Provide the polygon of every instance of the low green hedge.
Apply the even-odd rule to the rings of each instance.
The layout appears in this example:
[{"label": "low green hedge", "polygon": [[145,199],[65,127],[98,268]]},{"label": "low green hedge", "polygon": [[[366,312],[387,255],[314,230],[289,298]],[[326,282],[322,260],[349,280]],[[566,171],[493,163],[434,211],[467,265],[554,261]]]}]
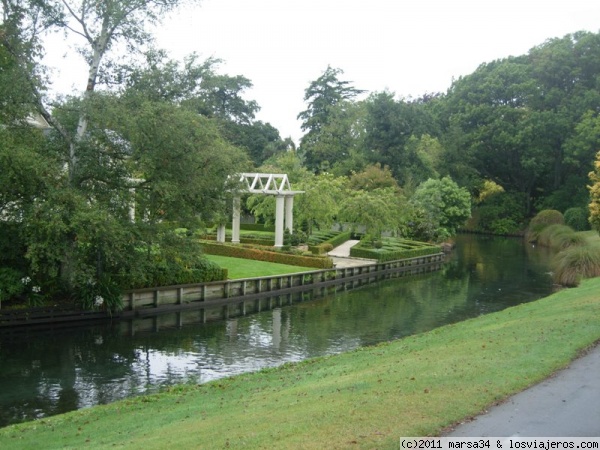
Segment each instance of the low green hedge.
[{"label": "low green hedge", "polygon": [[158,263],[148,267],[145,271],[145,280],[131,280],[127,283],[123,283],[121,288],[126,289],[134,289],[152,287],[202,283],[225,280],[228,278],[228,271],[217,264],[204,258],[196,262],[195,266],[191,268],[187,268],[165,263]]},{"label": "low green hedge", "polygon": [[[273,225],[266,225],[257,223],[251,224],[246,223],[246,224],[243,223],[239,225],[241,230],[256,231],[263,231],[274,232],[275,230],[275,226]],[[226,228],[232,229],[232,223],[228,223]]]},{"label": "low green hedge", "polygon": [[204,251],[208,254],[242,258],[305,267],[313,267],[319,269],[333,268],[333,262],[330,258],[322,257],[296,255],[274,251],[272,251],[244,246],[243,244],[228,244],[205,241],[201,242]]},{"label": "low green hedge", "polygon": [[325,244],[330,244],[334,248],[342,244],[350,239],[352,234],[350,231],[342,232],[335,232],[319,232],[315,233],[309,238],[308,243],[309,241],[308,250],[315,254],[319,255],[325,253],[326,253]]},{"label": "low green hedge", "polygon": [[[271,239],[264,239],[253,237],[248,237],[240,236],[240,243],[247,244],[253,244],[267,246],[272,246],[275,240]],[[203,235],[202,239],[212,241],[216,241],[216,234]],[[230,235],[228,239],[231,239]]]},{"label": "low green hedge", "polygon": [[386,238],[382,240],[382,248],[373,248],[361,242],[350,249],[350,256],[360,258],[374,259],[380,262],[385,262],[435,254],[443,252],[441,247],[421,242],[394,238]]}]

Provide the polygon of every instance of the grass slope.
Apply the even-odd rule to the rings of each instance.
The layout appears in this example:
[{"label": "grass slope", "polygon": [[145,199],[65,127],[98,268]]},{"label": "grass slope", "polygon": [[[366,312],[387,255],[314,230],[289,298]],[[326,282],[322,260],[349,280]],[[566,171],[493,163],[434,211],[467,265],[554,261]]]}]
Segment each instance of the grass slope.
[{"label": "grass slope", "polygon": [[446,426],[479,412],[488,406],[543,379],[566,365],[584,349],[600,339],[600,279],[585,280],[579,288],[562,291],[541,300],[399,340],[335,356],[315,359],[196,386],[179,386],[157,395],[138,398],[0,429],[0,449],[100,448],[162,449],[167,448],[244,448],[317,449],[360,448],[397,449],[399,436],[437,435]]}]

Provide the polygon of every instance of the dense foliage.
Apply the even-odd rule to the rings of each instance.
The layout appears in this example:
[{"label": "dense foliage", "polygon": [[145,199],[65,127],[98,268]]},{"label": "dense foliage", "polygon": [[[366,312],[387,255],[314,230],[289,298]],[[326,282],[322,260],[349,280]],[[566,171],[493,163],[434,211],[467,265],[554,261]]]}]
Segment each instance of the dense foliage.
[{"label": "dense foliage", "polygon": [[[1,3],[3,22],[0,26],[0,158],[0,226],[2,230],[0,247],[7,250],[0,255],[0,300],[17,299],[33,304],[45,299],[72,298],[85,308],[119,309],[122,288],[209,281],[223,276],[222,270],[201,257],[201,247],[178,229],[194,230],[227,214],[229,176],[288,148],[273,126],[253,120],[259,105],[241,96],[252,84],[246,77],[217,74],[219,60],[200,61],[193,54],[181,63],[169,60],[164,52],[154,49],[146,25],[157,22],[169,11],[178,6],[180,0],[129,0],[118,2],[8,0]],[[39,62],[43,54],[43,37],[49,31],[62,31],[84,38],[80,49],[88,66],[86,89],[80,96],[54,99],[46,95],[47,75]],[[117,50],[128,48],[127,58],[121,58]]]},{"label": "dense foliage", "polygon": [[[523,55],[484,63],[471,74],[455,80],[446,94],[429,94],[417,99],[398,99],[392,91],[365,93],[342,78],[343,70],[329,67],[304,91],[307,108],[298,115],[305,133],[297,150],[291,139],[282,140],[274,126],[254,119],[260,105],[243,97],[253,83],[242,75],[230,76],[218,72],[220,60],[189,55],[183,62],[170,60],[165,52],[154,48],[147,27],[178,6],[181,0],[128,0],[117,2],[2,0],[0,38],[0,301],[17,297],[32,304],[62,293],[75,296],[87,307],[118,308],[119,288],[212,279],[220,272],[200,258],[201,249],[190,237],[205,225],[224,221],[230,214],[231,173],[253,170],[286,173],[295,188],[305,193],[296,197],[295,224],[307,234],[330,229],[334,222],[344,222],[376,244],[384,233],[439,243],[466,225],[471,230],[512,235],[523,231],[529,218],[541,210],[554,210],[572,227],[585,230],[587,219],[598,230],[598,169],[593,162],[600,145],[600,34],[580,32],[549,40]],[[82,95],[55,99],[45,93],[50,76],[39,63],[43,54],[43,36],[54,30],[83,38],[80,51],[88,65],[86,88]],[[273,223],[273,197],[253,196],[244,207],[264,223]],[[535,222],[529,229],[538,237]]]},{"label": "dense foliage", "polygon": [[[587,178],[600,145],[600,34],[577,32],[563,37],[550,39],[524,55],[483,63],[473,73],[456,79],[446,93],[426,95],[418,99],[398,99],[390,92],[376,92],[360,102],[349,98],[329,107],[326,126],[311,130],[310,142],[302,142],[298,151],[311,161],[311,168],[327,167],[335,174],[348,174],[352,171],[361,171],[370,163],[379,163],[388,167],[404,192],[410,195],[419,184],[430,178],[439,179],[448,176],[460,186],[467,189],[474,200],[474,215],[479,219],[471,223],[474,231],[513,234],[523,230],[529,218],[541,209],[554,209],[564,212],[570,208],[588,208]],[[485,200],[480,194],[486,190],[486,183],[493,183],[501,189]],[[341,96],[351,86],[346,83],[340,91]],[[332,130],[338,130],[339,139],[332,139]],[[328,87],[337,85],[328,78]]]}]

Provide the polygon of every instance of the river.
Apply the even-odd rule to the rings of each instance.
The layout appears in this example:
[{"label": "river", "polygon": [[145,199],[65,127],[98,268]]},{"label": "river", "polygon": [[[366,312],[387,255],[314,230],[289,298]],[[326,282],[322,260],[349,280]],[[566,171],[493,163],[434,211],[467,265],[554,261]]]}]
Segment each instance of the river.
[{"label": "river", "polygon": [[118,321],[68,328],[56,327],[38,330],[23,328],[1,331],[0,336],[0,426],[21,422],[143,394],[157,392],[163,387],[179,383],[198,383],[312,357],[333,354],[402,337],[544,297],[553,291],[548,265],[549,255],[545,250],[525,244],[519,239],[462,235],[457,238],[457,246],[442,270],[424,275],[387,280],[313,299],[302,296],[301,301],[270,300],[262,312],[222,320],[206,321],[206,314],[195,322],[177,326],[169,317],[130,321]]}]

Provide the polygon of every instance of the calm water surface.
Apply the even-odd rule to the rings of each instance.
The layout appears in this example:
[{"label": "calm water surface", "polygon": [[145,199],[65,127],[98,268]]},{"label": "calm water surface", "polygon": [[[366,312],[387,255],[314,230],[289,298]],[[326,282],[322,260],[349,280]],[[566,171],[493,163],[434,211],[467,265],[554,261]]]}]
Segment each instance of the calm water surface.
[{"label": "calm water surface", "polygon": [[180,318],[164,317],[134,321],[121,321],[77,328],[39,331],[18,329],[0,332],[0,426],[114,401],[131,396],[155,392],[166,386],[178,383],[197,383],[311,357],[337,353],[398,338],[540,298],[550,294],[552,287],[547,265],[548,254],[514,239],[461,236],[457,240],[457,248],[442,271],[425,275],[382,281],[348,291],[333,293],[322,298],[291,303],[273,300],[271,309],[240,317],[203,323],[199,313],[190,313],[184,326],[175,326]]}]

